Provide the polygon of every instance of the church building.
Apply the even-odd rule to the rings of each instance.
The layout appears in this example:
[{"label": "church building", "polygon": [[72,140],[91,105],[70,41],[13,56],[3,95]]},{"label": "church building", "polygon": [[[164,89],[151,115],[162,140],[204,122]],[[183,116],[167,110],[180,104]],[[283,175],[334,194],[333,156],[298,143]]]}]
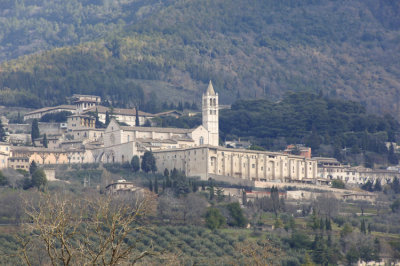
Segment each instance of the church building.
[{"label": "church building", "polygon": [[202,125],[192,129],[172,128],[149,127],[121,126],[116,120],[112,119],[104,133],[104,148],[99,149],[96,155],[96,162],[102,162],[109,163],[118,162],[123,163],[131,160],[132,156],[136,155],[141,156],[147,150],[153,151],[167,149],[177,149],[194,147],[204,145],[218,146],[219,141],[218,120],[218,95],[214,90],[211,80],[206,91],[202,98],[202,111],[203,121]]},{"label": "church building", "polygon": [[183,172],[188,176],[197,176],[204,180],[211,178],[229,181],[242,180],[262,182],[270,181],[279,182],[295,181],[310,182],[317,177],[317,164],[315,160],[289,154],[239,149],[232,149],[219,146],[219,113],[218,94],[214,91],[211,81],[202,97],[202,125],[192,129],[124,126],[120,126],[115,119],[111,121],[104,133],[104,148],[92,151],[96,162],[120,163],[129,162],[134,155],[142,156],[146,150],[152,151],[156,159],[157,169],[161,173],[166,169],[171,171],[175,168]]}]

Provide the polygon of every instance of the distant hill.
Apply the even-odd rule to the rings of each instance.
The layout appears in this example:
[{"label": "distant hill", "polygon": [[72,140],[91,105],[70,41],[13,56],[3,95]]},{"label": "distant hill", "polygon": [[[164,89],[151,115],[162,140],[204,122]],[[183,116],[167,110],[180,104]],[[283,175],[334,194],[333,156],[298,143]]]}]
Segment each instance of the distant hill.
[{"label": "distant hill", "polygon": [[192,0],[188,1],[170,1],[153,9],[156,4],[146,6],[152,11],[139,19],[131,18],[124,14],[131,11],[122,9],[118,12],[124,20],[123,27],[110,28],[101,38],[85,37],[93,41],[24,57],[4,63],[1,67],[0,80],[0,104],[11,105],[26,103],[33,105],[55,104],[63,102],[71,93],[94,93],[110,98],[119,105],[129,105],[134,99],[149,100],[151,91],[161,100],[175,101],[180,99],[197,100],[209,79],[213,81],[222,103],[230,103],[239,98],[257,98],[280,99],[285,91],[322,91],[327,95],[361,101],[369,111],[383,113],[388,112],[400,119],[400,1],[354,0],[350,1],[340,0],[303,1],[283,0],[254,0],[250,1],[236,0]]}]

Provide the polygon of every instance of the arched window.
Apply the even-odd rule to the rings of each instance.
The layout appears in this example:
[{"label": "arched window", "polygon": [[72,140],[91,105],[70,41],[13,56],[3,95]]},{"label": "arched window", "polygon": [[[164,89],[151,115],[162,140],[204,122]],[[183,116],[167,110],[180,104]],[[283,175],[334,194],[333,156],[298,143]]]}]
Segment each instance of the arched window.
[{"label": "arched window", "polygon": [[214,100],[210,99],[210,106],[214,105],[213,104],[213,101]]},{"label": "arched window", "polygon": [[204,139],[202,135],[200,138],[200,145],[203,145],[204,143]]},{"label": "arched window", "polygon": [[216,99],[214,97],[213,101],[213,105],[216,106]]}]

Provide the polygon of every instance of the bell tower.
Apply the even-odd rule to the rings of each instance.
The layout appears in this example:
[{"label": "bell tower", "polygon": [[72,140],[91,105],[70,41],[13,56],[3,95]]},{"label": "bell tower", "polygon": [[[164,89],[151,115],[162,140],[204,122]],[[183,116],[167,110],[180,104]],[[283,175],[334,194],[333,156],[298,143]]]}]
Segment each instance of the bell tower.
[{"label": "bell tower", "polygon": [[202,117],[203,125],[208,131],[209,136],[209,140],[208,144],[214,146],[219,146],[219,122],[218,97],[218,93],[216,94],[213,87],[211,80],[210,81],[207,90],[202,97]]}]

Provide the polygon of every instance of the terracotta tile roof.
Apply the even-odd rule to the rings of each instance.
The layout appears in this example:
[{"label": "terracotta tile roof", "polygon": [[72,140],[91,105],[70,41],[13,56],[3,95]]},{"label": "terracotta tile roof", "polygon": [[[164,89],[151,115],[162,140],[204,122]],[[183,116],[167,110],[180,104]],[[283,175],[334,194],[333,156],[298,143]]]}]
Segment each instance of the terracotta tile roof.
[{"label": "terracotta tile roof", "polygon": [[[130,109],[114,108],[113,110],[113,114],[116,115],[120,115],[135,116],[136,114],[136,109],[134,108]],[[98,105],[99,106],[95,106],[86,110],[85,111],[84,113],[92,112],[96,112],[96,108],[98,112],[99,113],[104,114],[108,111],[109,113],[110,109],[110,108],[104,106]],[[153,117],[156,115],[144,112],[143,112],[139,110],[139,116]]]},{"label": "terracotta tile roof", "polygon": [[46,107],[39,109],[35,110],[25,114],[25,116],[28,115],[39,113],[45,112],[57,109],[66,109],[71,111],[75,111],[76,109],[76,107],[72,105],[60,105],[58,106],[50,107]]},{"label": "terracotta tile roof", "polygon": [[127,131],[134,131],[151,132],[170,133],[185,134],[193,132],[196,129],[190,129],[174,128],[170,128],[152,127],[135,127],[125,126],[121,126],[121,129]]}]

